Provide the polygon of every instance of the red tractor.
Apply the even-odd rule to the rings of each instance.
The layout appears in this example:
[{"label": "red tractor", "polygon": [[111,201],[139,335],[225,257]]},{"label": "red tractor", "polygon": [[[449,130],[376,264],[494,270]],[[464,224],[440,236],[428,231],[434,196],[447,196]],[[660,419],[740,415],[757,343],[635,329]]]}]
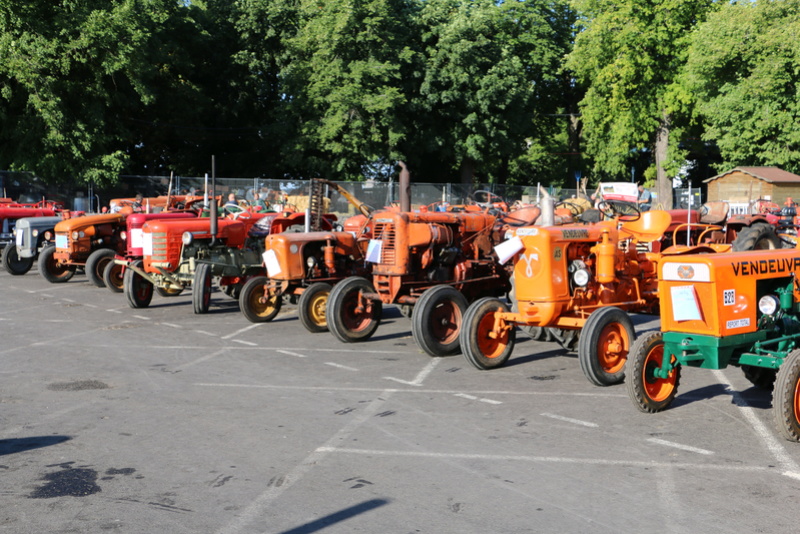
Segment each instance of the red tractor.
[{"label": "red tractor", "polygon": [[[219,285],[228,296],[236,299],[246,280],[263,272],[262,261],[264,238],[272,232],[280,232],[291,226],[304,225],[305,213],[265,213],[239,211],[218,220],[214,217],[185,220],[159,220],[147,222],[143,227],[143,259],[128,263],[124,277],[124,288],[129,305],[134,308],[144,308],[150,304],[154,287],[163,295],[178,294],[188,287],[193,287],[193,309],[196,314],[206,313],[210,305],[213,277],[219,277]],[[331,228],[335,215],[324,218],[326,228]]]}]

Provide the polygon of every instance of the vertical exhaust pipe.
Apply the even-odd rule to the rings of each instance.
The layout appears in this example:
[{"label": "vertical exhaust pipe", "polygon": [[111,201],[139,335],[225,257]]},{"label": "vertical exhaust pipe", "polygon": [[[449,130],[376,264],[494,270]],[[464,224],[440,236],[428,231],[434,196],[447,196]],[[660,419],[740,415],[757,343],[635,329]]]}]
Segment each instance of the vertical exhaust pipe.
[{"label": "vertical exhaust pipe", "polygon": [[400,208],[401,212],[411,212],[410,173],[406,165],[403,161],[399,161],[398,164],[401,168],[399,176],[399,194]]},{"label": "vertical exhaust pipe", "polygon": [[213,247],[216,243],[216,239],[218,230],[217,217],[216,186],[215,177],[215,156],[212,155],[212,173],[211,191],[210,214],[210,223],[211,245]]},{"label": "vertical exhaust pipe", "polygon": [[552,226],[555,224],[554,211],[554,200],[544,187],[539,186],[542,195],[540,203],[541,214],[538,221],[535,224],[539,226]]}]

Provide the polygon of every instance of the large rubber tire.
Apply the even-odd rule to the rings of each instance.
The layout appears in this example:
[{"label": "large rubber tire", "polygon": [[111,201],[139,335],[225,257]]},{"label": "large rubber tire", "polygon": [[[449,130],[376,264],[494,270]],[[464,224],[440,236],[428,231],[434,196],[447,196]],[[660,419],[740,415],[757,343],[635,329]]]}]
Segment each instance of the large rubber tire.
[{"label": "large rubber tire", "polygon": [[[144,278],[132,269],[126,269],[123,278],[123,285],[126,298],[130,307],[135,309],[144,308],[149,306],[153,296],[153,284],[148,280]],[[143,268],[143,260],[137,260],[131,265],[139,268]]]},{"label": "large rubber tire", "polygon": [[113,261],[107,263],[103,271],[103,280],[105,285],[111,292],[118,293],[123,292],[124,284],[124,270],[123,266]]},{"label": "large rubber tire", "polygon": [[664,345],[661,332],[653,331],[644,334],[636,340],[629,354],[626,365],[626,385],[629,396],[634,405],[641,411],[647,413],[655,413],[666,409],[672,402],[678,390],[680,379],[681,365],[676,366],[666,379],[654,377],[654,370],[662,365]]},{"label": "large rubber tire", "polygon": [[48,246],[41,251],[37,262],[37,266],[41,276],[51,283],[63,283],[68,281],[74,276],[76,268],[74,265],[61,265],[54,257],[56,249],[55,246]]},{"label": "large rubber tire", "polygon": [[10,243],[2,250],[2,265],[9,274],[17,276],[26,274],[32,267],[34,259],[32,258],[20,258],[18,254],[17,247],[14,243]]},{"label": "large rubber tire", "polygon": [[87,278],[92,284],[98,287],[105,287],[105,283],[103,279],[104,270],[108,263],[113,261],[116,254],[114,250],[106,248],[102,248],[94,251],[89,255],[85,265],[85,270]]},{"label": "large rubber tire", "polygon": [[374,293],[374,289],[371,283],[365,278],[356,276],[347,278],[335,285],[329,296],[326,311],[326,315],[329,331],[339,340],[346,343],[365,341],[372,336],[380,324],[382,313],[382,302],[378,300],[371,301],[371,311],[356,312],[359,300],[359,296],[361,292]]},{"label": "large rubber tire", "polygon": [[780,239],[777,235],[774,227],[766,223],[756,223],[751,226],[744,228],[739,232],[732,244],[732,251],[771,250],[780,249],[782,245]]},{"label": "large rubber tire", "polygon": [[488,335],[494,329],[495,311],[509,312],[508,306],[498,298],[486,297],[473,302],[467,309],[464,315],[460,336],[460,343],[462,351],[467,361],[478,369],[483,370],[498,368],[505,364],[514,349],[516,336],[516,327],[513,326],[495,339]]},{"label": "large rubber tire", "polygon": [[800,441],[800,349],[796,349],[788,354],[778,369],[773,397],[773,417],[780,432],[788,441]]},{"label": "large rubber tire", "polygon": [[326,311],[328,301],[332,287],[330,284],[319,282],[311,285],[304,290],[300,295],[298,302],[298,316],[302,325],[310,332],[317,333],[328,331]]},{"label": "large rubber tire", "polygon": [[418,346],[426,353],[431,356],[438,357],[456,354],[461,350],[459,337],[463,322],[463,318],[469,303],[462,293],[448,285],[438,285],[425,290],[414,307],[414,312],[412,316],[412,335]]},{"label": "large rubber tire", "polygon": [[205,263],[199,263],[196,268],[192,289],[192,298],[194,314],[204,314],[209,311],[212,291],[212,285],[213,279],[210,265]]},{"label": "large rubber tire", "polygon": [[629,352],[635,340],[635,331],[631,320],[628,314],[619,308],[613,307],[603,307],[593,312],[583,326],[578,343],[578,357],[582,371],[589,381],[598,386],[607,386],[620,383],[624,380],[625,372],[625,363]]},{"label": "large rubber tire", "polygon": [[756,387],[768,391],[772,391],[776,380],[777,370],[754,366],[746,365],[742,365],[741,367],[746,378]]},{"label": "large rubber tire", "polygon": [[178,287],[176,288],[172,287],[168,288],[160,287],[155,287],[155,290],[158,295],[166,298],[179,296],[184,290],[184,287]]},{"label": "large rubber tire", "polygon": [[277,315],[281,308],[283,298],[279,295],[274,295],[268,299],[265,298],[265,286],[269,282],[266,276],[258,276],[250,279],[243,286],[239,296],[239,306],[242,313],[249,321],[254,323],[269,322]]}]

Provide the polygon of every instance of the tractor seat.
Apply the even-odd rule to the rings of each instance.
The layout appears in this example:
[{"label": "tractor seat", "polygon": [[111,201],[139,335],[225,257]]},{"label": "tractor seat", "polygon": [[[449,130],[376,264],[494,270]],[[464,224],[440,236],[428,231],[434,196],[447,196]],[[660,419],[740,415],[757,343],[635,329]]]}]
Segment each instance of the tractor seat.
[{"label": "tractor seat", "polygon": [[534,224],[541,214],[540,208],[535,206],[529,206],[522,208],[516,209],[506,214],[502,214],[502,221],[512,227],[530,226]]},{"label": "tractor seat", "polygon": [[647,243],[660,240],[672,222],[672,217],[668,212],[659,210],[643,211],[639,219],[632,221],[622,221],[620,229],[620,238],[633,238],[640,242]]},{"label": "tractor seat", "polygon": [[719,225],[724,223],[728,216],[729,210],[729,206],[728,202],[722,201],[711,201],[703,205],[701,212],[701,223]]}]

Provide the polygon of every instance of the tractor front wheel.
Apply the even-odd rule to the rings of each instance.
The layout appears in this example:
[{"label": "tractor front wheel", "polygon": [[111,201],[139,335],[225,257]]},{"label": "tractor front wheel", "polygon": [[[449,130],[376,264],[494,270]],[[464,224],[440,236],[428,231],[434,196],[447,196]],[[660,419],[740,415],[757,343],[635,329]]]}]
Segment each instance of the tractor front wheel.
[{"label": "tractor front wheel", "polygon": [[[681,369],[680,365],[676,365],[665,379],[655,376],[655,371],[660,368],[663,362],[664,344],[661,332],[653,331],[645,334],[634,343],[626,363],[626,381],[627,389],[630,399],[639,410],[646,413],[655,413],[666,409],[673,401],[679,386]],[[672,362],[676,361],[673,355]]]},{"label": "tractor front wheel", "polygon": [[[153,284],[148,280],[144,278],[131,268],[125,270],[123,277],[123,284],[125,295],[130,307],[135,309],[149,307],[153,294]],[[144,263],[141,259],[132,264],[133,267],[142,268]]]},{"label": "tractor front wheel", "polygon": [[17,247],[14,243],[10,243],[3,249],[2,256],[2,265],[9,274],[17,276],[26,274],[32,267],[33,263],[33,258],[20,258],[18,254]]},{"label": "tractor front wheel", "polygon": [[326,315],[326,309],[332,286],[326,283],[320,282],[311,285],[304,290],[300,295],[298,302],[298,314],[301,324],[310,332],[315,333],[324,332],[328,330]]},{"label": "tractor front wheel", "polygon": [[267,295],[265,292],[268,281],[267,277],[263,276],[258,276],[250,279],[245,283],[241,290],[239,297],[239,306],[242,313],[249,321],[254,323],[267,322],[271,321],[277,315],[281,308],[283,298],[279,295]]},{"label": "tractor front wheel", "polygon": [[635,331],[629,316],[622,309],[614,307],[605,307],[599,309],[591,314],[583,327],[578,343],[578,355],[581,368],[588,380],[598,386],[608,386],[623,382],[625,364],[629,351],[635,339]]},{"label": "tractor front wheel", "polygon": [[412,319],[412,335],[418,346],[431,356],[437,357],[455,354],[460,350],[459,336],[468,302],[461,292],[448,285],[437,285],[423,292],[416,304]]},{"label": "tractor front wheel", "polygon": [[468,307],[464,315],[460,336],[461,350],[468,362],[478,369],[483,370],[498,368],[505,364],[513,351],[515,345],[516,329],[515,325],[502,325],[511,328],[505,328],[499,333],[494,333],[495,314],[499,312],[509,312],[508,306],[499,299],[491,297],[486,297],[476,301]]},{"label": "tractor front wheel", "polygon": [[48,246],[41,251],[37,262],[37,266],[40,273],[49,283],[63,283],[68,281],[74,276],[76,268],[74,265],[64,265],[57,261],[54,256],[56,250],[55,246]]},{"label": "tractor front wheel", "polygon": [[368,301],[362,297],[362,293],[374,293],[374,289],[371,283],[365,278],[356,276],[347,278],[336,285],[330,293],[326,309],[326,317],[329,330],[338,340],[347,343],[363,341],[369,339],[377,329],[380,324],[382,313],[382,302],[378,300]]},{"label": "tractor front wheel", "polygon": [[106,287],[111,291],[117,293],[123,292],[124,284],[124,269],[122,265],[112,261],[107,263],[103,271],[103,280]]},{"label": "tractor front wheel", "polygon": [[195,314],[203,314],[207,313],[210,307],[212,288],[212,277],[211,266],[205,263],[197,264],[194,279],[192,293],[193,308]]},{"label": "tractor front wheel", "polygon": [[786,439],[795,442],[800,441],[800,349],[796,349],[788,354],[778,369],[773,397],[773,416],[778,429]]},{"label": "tractor front wheel", "polygon": [[108,248],[101,248],[91,253],[88,258],[85,265],[85,270],[88,280],[94,285],[98,287],[105,287],[105,283],[103,278],[105,268],[109,262],[113,262],[116,252]]}]

